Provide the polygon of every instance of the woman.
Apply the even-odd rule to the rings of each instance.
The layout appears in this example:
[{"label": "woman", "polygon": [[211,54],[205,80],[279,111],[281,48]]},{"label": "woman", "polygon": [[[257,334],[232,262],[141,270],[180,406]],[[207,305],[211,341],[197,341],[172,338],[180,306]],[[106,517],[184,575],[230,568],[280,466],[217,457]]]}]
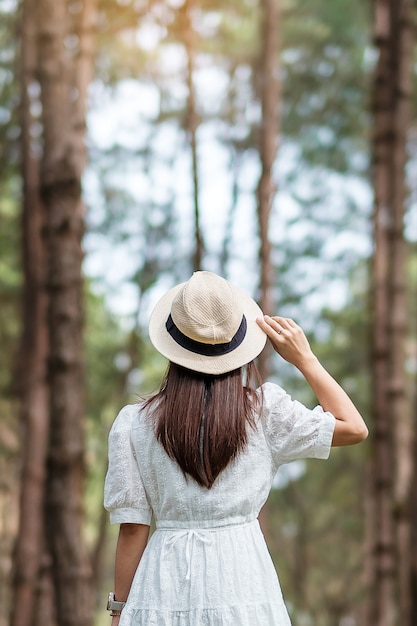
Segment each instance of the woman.
[{"label": "woman", "polygon": [[[275,472],[282,463],[305,457],[327,458],[331,447],[358,443],[367,437],[367,427],[350,399],[314,356],[303,332],[291,319],[264,316],[252,298],[211,272],[196,272],[189,281],[173,288],[158,302],[150,318],[149,333],[154,347],[171,362],[159,393],[143,404],[127,406],[119,413],[109,436],[109,466],[105,488],[105,503],[112,523],[120,523],[115,566],[115,590],[108,599],[114,626],[290,626],[290,621],[282,597],[279,582],[256,517],[269,494]],[[312,411],[292,399],[278,386],[267,382],[257,390],[254,360],[264,347],[267,337],[279,355],[299,369],[321,404]],[[147,544],[152,514],[156,523],[156,530]]]}]

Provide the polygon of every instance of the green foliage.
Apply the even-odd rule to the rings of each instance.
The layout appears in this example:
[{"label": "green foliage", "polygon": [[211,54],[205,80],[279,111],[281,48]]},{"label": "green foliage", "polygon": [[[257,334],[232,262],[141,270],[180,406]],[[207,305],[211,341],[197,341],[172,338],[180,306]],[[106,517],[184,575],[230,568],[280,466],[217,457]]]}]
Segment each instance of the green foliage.
[{"label": "green foliage", "polygon": [[333,626],[343,618],[352,617],[358,618],[359,603],[363,598],[361,575],[362,562],[363,512],[364,485],[363,480],[363,450],[353,449],[332,450],[330,461],[310,461],[306,463],[305,473],[298,480],[290,481],[285,488],[272,490],[268,506],[270,524],[269,543],[277,568],[294,625],[306,623],[322,626]]},{"label": "green foliage", "polygon": [[85,496],[85,507],[87,515],[85,531],[93,550],[99,538],[100,520],[102,513],[103,486],[105,473],[107,469],[107,439],[110,428],[117,414],[124,404],[138,402],[143,395],[155,392],[162,375],[165,364],[163,359],[144,342],[141,332],[137,329],[123,329],[120,320],[106,308],[103,296],[96,295],[88,281],[85,295],[86,309],[85,343],[86,361],[87,418],[86,423],[86,456],[87,476]]},{"label": "green foliage", "polygon": [[[294,626],[306,623],[316,626],[332,626],[344,618],[359,619],[360,602],[364,599],[362,583],[365,481],[368,446],[363,444],[356,447],[332,450],[329,460],[325,462],[313,460],[307,461],[301,469],[301,477],[287,480],[281,488],[273,490],[268,503],[268,536],[272,554],[277,566],[285,596],[288,601]],[[321,340],[315,335],[310,337],[313,349],[321,361],[348,392],[369,424],[370,393],[366,288],[363,277],[367,267],[361,264],[351,273],[351,298],[345,307],[338,311],[324,310],[321,319]],[[281,370],[280,384],[310,407],[317,402],[303,380],[294,374],[293,369]]]},{"label": "green foliage", "polygon": [[[356,177],[367,177],[369,122],[367,109],[370,63],[369,10],[360,0],[339,0],[331,5],[321,0],[289,0],[283,4],[281,19],[283,105],[282,110],[282,157],[276,168],[280,192],[274,208],[279,224],[270,229],[275,246],[274,261],[279,274],[276,300],[284,305],[288,302],[291,315],[307,293],[320,292],[323,282],[341,281],[361,253],[345,249],[335,258],[323,254],[328,242],[337,234],[349,232],[364,239],[368,215],[365,211],[364,190],[350,193],[348,179],[341,198],[339,172],[352,178],[352,187],[358,186]],[[183,228],[184,193],[169,175],[180,159],[187,158],[186,137],[183,132],[186,116],[187,97],[183,7],[174,2],[133,3],[127,0],[116,4],[102,0],[97,80],[122,84],[129,76],[136,81],[138,97],[150,95],[156,102],[134,120],[128,142],[119,140],[105,150],[96,148],[90,140],[92,157],[105,214],[96,222],[97,208],[91,211],[93,231],[97,230],[113,241],[141,248],[136,253],[138,271],[131,272],[132,283],[137,284],[138,272],[149,276],[148,285],[163,273],[172,274],[171,259],[175,259],[174,281],[188,276],[192,251],[190,232],[187,244],[181,243],[180,232]],[[196,59],[195,84],[199,118],[198,145],[201,152],[210,127],[230,155],[229,168],[234,171],[236,189],[224,192],[235,196],[235,207],[248,193],[254,196],[255,190],[239,172],[245,165],[253,170],[257,167],[256,145],[260,114],[257,83],[259,56],[259,5],[249,0],[230,0],[220,4],[215,0],[206,0],[193,8],[192,19],[195,35]],[[208,67],[214,72],[209,81],[224,83],[216,102],[207,102],[210,93],[203,78]],[[144,182],[138,177],[140,200],[132,194],[126,180],[133,170],[145,176]],[[152,246],[142,246],[148,239],[146,224],[162,214],[162,225],[154,229]],[[214,186],[200,171],[200,189]],[[286,197],[290,198],[297,211],[288,211]],[[207,248],[207,261],[217,253]],[[169,137],[164,149],[159,149],[164,137]],[[331,187],[338,187],[339,195],[335,198]],[[239,211],[233,219],[237,229]],[[146,259],[150,248],[154,258]],[[305,235],[298,235],[301,224]],[[115,88],[114,107],[118,102]]]},{"label": "green foliage", "polygon": [[[284,112],[283,117],[283,133],[299,144],[301,139],[302,157],[309,163],[337,171],[366,173],[368,164],[368,151],[369,123],[368,106],[370,83],[369,55],[370,51],[370,9],[366,3],[348,0],[339,0],[331,3],[320,1],[293,0],[288,2],[283,21]],[[358,153],[364,156],[359,160]]]},{"label": "green foliage", "polygon": [[[358,0],[338,0],[330,5],[322,0],[288,0],[283,5],[281,16],[283,107],[282,111],[283,141],[294,140],[301,148],[301,156],[309,164],[320,165],[332,170],[364,173],[367,169],[369,122],[367,108],[369,95],[370,47],[370,12],[368,6]],[[177,52],[184,47],[184,16],[182,8],[175,3],[152,2],[146,7],[140,3],[124,2],[119,5],[101,1],[100,40],[106,47],[99,47],[98,75],[108,83],[131,76],[142,81],[150,81],[162,91],[162,101],[179,120],[185,104],[184,96],[177,103],[167,96],[175,83],[178,88],[185,79],[184,72],[166,68],[165,48],[175,47]],[[234,100],[235,88],[233,78],[238,68],[250,70],[245,80],[242,70],[239,77],[241,85],[249,79],[249,91],[245,95],[246,101],[237,106],[247,109],[256,96],[257,67],[259,54],[259,12],[257,4],[249,1],[230,0],[225,3],[209,0],[198,5],[193,12],[193,24],[197,40],[198,67],[208,62],[214,67],[229,74],[228,94],[224,101],[224,112],[230,124],[230,109],[227,104]],[[141,37],[146,31],[148,44]],[[245,125],[245,120],[240,116],[240,123]]]},{"label": "green foliage", "polygon": [[18,388],[16,378],[19,335],[21,329],[20,318],[21,289],[22,283],[19,249],[20,249],[19,217],[17,211],[16,179],[10,179],[3,187],[5,193],[0,196],[0,304],[0,394],[11,398]]},{"label": "green foliage", "polygon": [[111,424],[121,407],[125,393],[125,372],[117,364],[118,357],[124,348],[125,335],[121,329],[119,321],[106,309],[103,298],[97,295],[89,288],[85,292],[86,310],[86,320],[85,333],[87,405],[86,440],[86,457],[88,473],[86,487],[87,533],[92,543],[97,539],[97,531],[102,508],[102,496],[104,475],[107,468],[107,437]]},{"label": "green foliage", "polygon": [[18,367],[18,347],[20,330],[21,296],[22,284],[20,246],[21,237],[20,228],[19,203],[21,198],[20,189],[20,180],[16,172],[19,158],[18,145],[19,129],[17,121],[19,98],[16,77],[16,50],[17,8],[13,2],[1,2],[0,7],[0,303],[0,394],[11,399],[18,388],[16,378]]},{"label": "green foliage", "polygon": [[[18,13],[13,1],[0,3],[0,181],[16,174],[19,156],[18,142],[20,131],[18,119],[19,95],[19,86],[16,79],[16,67],[17,57],[16,38]],[[6,185],[1,195],[6,192]]]}]

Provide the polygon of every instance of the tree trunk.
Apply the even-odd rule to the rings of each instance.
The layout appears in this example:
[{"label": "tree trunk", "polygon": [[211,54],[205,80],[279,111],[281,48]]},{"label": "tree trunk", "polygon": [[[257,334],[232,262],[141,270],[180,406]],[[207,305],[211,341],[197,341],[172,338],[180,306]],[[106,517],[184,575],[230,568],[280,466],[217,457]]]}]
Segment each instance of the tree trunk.
[{"label": "tree trunk", "polygon": [[391,505],[393,462],[392,453],[392,430],[388,412],[386,380],[388,365],[387,325],[388,305],[388,229],[390,198],[389,180],[390,172],[391,79],[390,74],[390,12],[388,3],[379,1],[375,6],[375,34],[376,44],[379,48],[379,58],[374,81],[374,135],[373,139],[374,179],[374,247],[372,269],[373,294],[372,299],[372,392],[374,425],[373,440],[373,456],[370,485],[375,506],[368,508],[375,513],[367,530],[371,532],[369,556],[372,560],[367,569],[370,574],[366,623],[382,626],[393,626],[395,619],[394,581],[395,577],[394,534]]},{"label": "tree trunk", "polygon": [[[279,0],[261,0],[261,25],[260,40],[262,44],[259,67],[256,78],[260,81],[260,94],[262,115],[261,119],[259,139],[259,154],[261,165],[261,174],[257,189],[257,208],[260,242],[259,248],[260,288],[259,306],[265,314],[274,315],[274,304],[272,296],[272,287],[274,280],[271,256],[271,245],[269,239],[269,221],[275,189],[272,172],[277,150],[279,127],[279,51],[278,30],[280,25]],[[271,372],[271,358],[272,350],[268,341],[265,348],[258,358],[258,367],[261,379],[265,380]],[[267,509],[267,504],[260,512],[259,520],[264,534],[268,537],[269,529]]]},{"label": "tree trunk", "polygon": [[416,495],[411,493],[414,458],[413,453],[413,431],[411,419],[411,408],[408,396],[405,370],[407,330],[407,303],[406,299],[407,247],[404,236],[404,222],[406,193],[405,170],[407,158],[407,139],[411,118],[410,110],[413,72],[414,30],[412,15],[414,8],[411,0],[392,0],[392,44],[394,51],[392,70],[395,80],[393,110],[393,126],[395,134],[395,144],[392,151],[392,216],[389,233],[389,299],[388,336],[389,340],[388,403],[390,414],[393,421],[395,460],[394,473],[393,511],[396,530],[398,572],[397,586],[399,597],[399,624],[411,626],[411,499]]},{"label": "tree trunk", "polygon": [[367,569],[369,576],[367,623],[377,626],[411,626],[410,607],[411,546],[410,541],[410,495],[413,460],[411,447],[412,433],[404,370],[406,329],[405,276],[405,244],[403,231],[405,184],[406,141],[410,118],[409,108],[411,81],[412,34],[411,23],[411,4],[409,0],[377,0],[375,7],[375,39],[379,54],[374,86],[374,137],[373,141],[375,201],[374,217],[373,292],[373,352],[372,356],[374,433],[372,441],[373,455],[371,486],[373,505],[368,507],[373,519],[367,525],[373,535],[367,539],[372,546]]},{"label": "tree trunk", "polygon": [[32,617],[32,626],[57,626],[56,603],[56,595],[54,585],[52,567],[52,557],[46,535],[46,530],[44,527],[44,535],[40,548],[42,552],[38,573],[37,590],[37,598],[34,613]]},{"label": "tree trunk", "polygon": [[[47,534],[52,556],[52,568],[56,600],[57,618],[60,626],[88,626],[92,621],[93,602],[91,568],[81,534],[82,510],[82,494],[84,467],[83,458],[84,378],[82,336],[82,254],[81,242],[84,229],[84,209],[81,196],[81,178],[84,162],[84,122],[83,117],[86,81],[77,84],[77,75],[87,76],[88,72],[77,67],[74,53],[68,46],[74,33],[66,0],[40,0],[38,4],[38,63],[43,115],[44,147],[41,174],[41,194],[46,210],[48,256],[48,271],[47,286],[49,299],[48,318],[50,345],[49,373],[50,395],[50,439],[46,504]],[[89,0],[83,0],[83,14],[90,15]],[[80,38],[78,51],[83,50]]]},{"label": "tree trunk", "polygon": [[[274,314],[274,304],[272,294],[272,288],[274,281],[274,273],[271,258],[271,245],[269,239],[269,222],[273,198],[276,190],[274,182],[272,169],[276,157],[279,129],[279,50],[278,33],[280,21],[278,0],[261,0],[261,38],[262,46],[259,69],[257,77],[260,81],[260,94],[262,113],[259,142],[259,152],[261,164],[261,174],[257,188],[258,210],[258,219],[260,239],[259,255],[260,269],[260,294],[259,303],[262,310],[268,314]],[[271,352],[268,346],[259,357],[259,369],[262,378],[266,378],[270,372],[271,366],[270,362]]]},{"label": "tree trunk", "polygon": [[[48,350],[47,317],[47,300],[45,288],[46,261],[42,231],[44,227],[44,216],[39,194],[39,157],[40,145],[32,138],[31,130],[35,121],[30,108],[34,103],[29,91],[35,82],[36,52],[36,6],[34,0],[24,0],[22,7],[20,67],[21,83],[21,102],[20,107],[23,192],[23,204],[22,225],[24,282],[23,305],[23,332],[21,347],[19,379],[20,383],[21,415],[24,432],[19,521],[19,528],[15,552],[14,596],[11,626],[30,626],[33,622],[33,617],[39,597],[38,581],[43,535],[43,518],[47,447],[49,434],[49,397],[46,377]],[[51,622],[43,621],[44,626]]]},{"label": "tree trunk", "polygon": [[[411,624],[417,624],[417,498],[413,497],[411,501],[411,527],[412,535],[411,539],[412,543],[412,549],[411,556],[412,560],[411,567],[411,597],[412,601],[411,612]],[[417,424],[417,384],[414,386],[414,424]],[[413,486],[417,485],[417,462],[414,462]],[[415,434],[414,439],[414,459],[417,459],[417,437]],[[417,379],[414,381],[417,383]]]},{"label": "tree trunk", "polygon": [[204,246],[200,223],[199,184],[197,134],[199,119],[196,106],[196,92],[194,84],[194,79],[196,48],[196,34],[192,23],[193,7],[193,0],[185,0],[183,7],[184,17],[184,38],[187,60],[187,86],[188,92],[186,120],[186,130],[191,149],[192,171],[193,197],[194,221],[194,244],[193,265],[194,271],[202,270],[202,266],[204,250]]},{"label": "tree trunk", "polygon": [[86,116],[88,100],[88,89],[93,77],[95,50],[95,34],[97,11],[97,0],[84,0],[78,5],[79,9],[75,16],[73,29],[78,42],[77,54],[75,58],[74,75],[74,89],[77,96],[73,102],[72,146],[74,153],[74,158],[78,164],[79,170],[83,170],[85,165],[86,155],[85,143],[86,123]]}]

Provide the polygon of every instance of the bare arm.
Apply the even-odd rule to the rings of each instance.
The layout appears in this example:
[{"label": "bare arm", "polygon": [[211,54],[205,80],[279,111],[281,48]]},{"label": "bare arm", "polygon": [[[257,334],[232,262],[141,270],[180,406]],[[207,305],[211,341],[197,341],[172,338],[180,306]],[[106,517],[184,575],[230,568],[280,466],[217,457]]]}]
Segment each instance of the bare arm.
[{"label": "bare arm", "polygon": [[320,404],[325,411],[330,411],[336,417],[336,424],[332,442],[332,446],[344,446],[358,443],[366,438],[368,434],[368,430],[363,419],[346,393],[321,364],[313,353],[302,329],[292,320],[288,318],[263,316],[265,318],[257,320],[259,325],[268,336],[276,352],[283,358],[298,368],[315,394]]},{"label": "bare arm", "polygon": [[[129,523],[120,525],[118,540],[116,549],[115,568],[115,580],[114,591],[116,600],[122,602],[126,601],[128,596],[134,575],[148,541],[150,527],[146,525]],[[115,616],[112,620],[112,626],[117,626],[120,617]]]}]

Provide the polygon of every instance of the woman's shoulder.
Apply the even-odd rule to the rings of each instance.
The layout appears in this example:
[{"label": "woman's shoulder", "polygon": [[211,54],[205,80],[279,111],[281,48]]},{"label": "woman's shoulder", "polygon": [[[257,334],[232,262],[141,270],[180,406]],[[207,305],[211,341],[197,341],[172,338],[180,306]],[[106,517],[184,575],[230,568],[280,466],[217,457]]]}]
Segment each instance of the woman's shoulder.
[{"label": "woman's shoulder", "polygon": [[282,387],[275,383],[267,381],[258,390],[262,398],[263,406],[268,407],[272,401],[273,402],[279,401],[280,398],[285,398],[288,394]]},{"label": "woman's shoulder", "polygon": [[120,433],[131,430],[135,424],[139,423],[141,416],[143,412],[143,403],[135,403],[133,404],[128,404],[121,408],[115,419],[111,428],[111,434]]},{"label": "woman's shoulder", "polygon": [[280,385],[268,381],[263,384],[257,389],[258,399],[258,411],[257,409],[258,417],[262,423],[268,422],[272,415],[285,412],[285,406],[289,398],[288,394]]}]

